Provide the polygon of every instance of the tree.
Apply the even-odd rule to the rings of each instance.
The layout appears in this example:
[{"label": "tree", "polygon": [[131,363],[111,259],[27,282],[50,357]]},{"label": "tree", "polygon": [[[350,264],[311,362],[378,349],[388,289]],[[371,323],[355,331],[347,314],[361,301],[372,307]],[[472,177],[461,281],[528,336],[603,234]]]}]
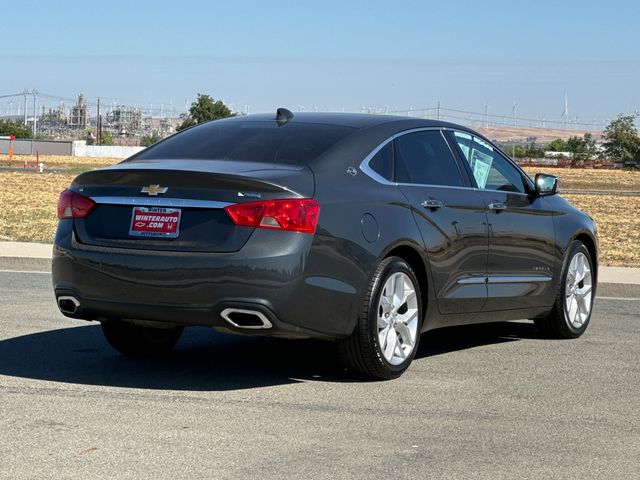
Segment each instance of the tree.
[{"label": "tree", "polygon": [[206,94],[202,94],[198,93],[197,100],[191,104],[188,114],[182,114],[183,122],[178,126],[177,130],[181,130],[197,124],[233,116],[236,115],[220,100],[215,101],[212,97]]},{"label": "tree", "polygon": [[548,151],[559,152],[564,152],[569,151],[568,148],[567,143],[564,139],[557,138],[552,141],[547,145],[547,149]]},{"label": "tree", "polygon": [[567,151],[572,152],[574,160],[582,160],[589,159],[597,153],[596,143],[591,133],[585,133],[583,137],[573,136],[566,141]]},{"label": "tree", "polygon": [[540,158],[544,157],[545,150],[537,145],[536,142],[537,139],[534,136],[527,145],[524,156],[530,158]]},{"label": "tree", "polygon": [[568,151],[574,154],[581,153],[583,145],[582,144],[582,139],[577,136],[573,136],[566,140],[567,151]]},{"label": "tree", "polygon": [[593,138],[592,134],[587,132],[583,135],[582,145],[584,152],[588,157],[592,157],[598,153],[598,148],[597,150],[596,142]]},{"label": "tree", "polygon": [[100,135],[100,145],[107,146],[112,146],[114,143],[113,136],[111,132],[107,131],[102,131]]},{"label": "tree", "polygon": [[32,138],[32,130],[21,123],[13,121],[7,120],[0,120],[0,136],[8,136],[12,135],[18,138]]},{"label": "tree", "polygon": [[607,154],[612,158],[620,160],[624,162],[631,162],[640,165],[640,137],[635,126],[635,115],[628,115],[620,114],[617,119],[613,120],[605,129],[603,136],[604,141],[603,146]]},{"label": "tree", "polygon": [[140,145],[144,147],[148,147],[156,143],[161,140],[161,136],[156,132],[155,132],[151,135],[146,135],[142,137],[140,141]]}]

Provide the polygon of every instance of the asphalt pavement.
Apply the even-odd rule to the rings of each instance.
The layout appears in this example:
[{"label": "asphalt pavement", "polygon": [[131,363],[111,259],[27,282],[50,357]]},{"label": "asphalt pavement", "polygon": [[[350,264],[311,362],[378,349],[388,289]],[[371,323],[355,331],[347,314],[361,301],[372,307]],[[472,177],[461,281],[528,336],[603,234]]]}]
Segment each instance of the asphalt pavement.
[{"label": "asphalt pavement", "polygon": [[67,319],[56,311],[48,273],[0,271],[0,479],[46,478],[241,479],[488,478],[492,479],[543,478],[640,478],[640,299],[597,299],[591,325],[582,338],[570,341],[543,340],[528,321],[446,329],[423,335],[417,358],[404,376],[392,382],[367,382],[352,376],[339,366],[332,343],[278,340],[223,335],[205,328],[189,329],[171,356],[158,360],[132,360],[119,356],[104,342],[97,324]]}]

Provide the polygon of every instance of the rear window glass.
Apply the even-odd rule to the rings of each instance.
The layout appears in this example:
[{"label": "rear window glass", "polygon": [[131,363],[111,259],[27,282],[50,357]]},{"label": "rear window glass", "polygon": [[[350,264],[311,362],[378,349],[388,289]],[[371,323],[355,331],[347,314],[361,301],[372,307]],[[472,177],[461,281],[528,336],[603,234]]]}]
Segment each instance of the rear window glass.
[{"label": "rear window glass", "polygon": [[136,160],[153,159],[202,159],[281,163],[282,164],[307,164],[312,161],[356,129],[351,127],[293,122],[279,127],[275,121],[249,121],[245,122],[235,121],[228,122],[220,121],[205,124],[188,130],[151,147],[135,157]]}]

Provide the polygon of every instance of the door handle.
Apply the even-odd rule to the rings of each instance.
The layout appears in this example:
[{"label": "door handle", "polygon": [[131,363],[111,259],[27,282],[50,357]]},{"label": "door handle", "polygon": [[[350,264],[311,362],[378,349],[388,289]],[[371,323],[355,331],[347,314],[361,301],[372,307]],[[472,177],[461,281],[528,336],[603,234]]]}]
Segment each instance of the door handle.
[{"label": "door handle", "polygon": [[495,203],[490,203],[488,206],[489,209],[497,212],[505,210],[507,208],[505,204],[501,202],[493,202]]},{"label": "door handle", "polygon": [[421,205],[422,206],[431,210],[435,210],[443,207],[445,205],[441,201],[433,199],[427,199],[422,202]]}]

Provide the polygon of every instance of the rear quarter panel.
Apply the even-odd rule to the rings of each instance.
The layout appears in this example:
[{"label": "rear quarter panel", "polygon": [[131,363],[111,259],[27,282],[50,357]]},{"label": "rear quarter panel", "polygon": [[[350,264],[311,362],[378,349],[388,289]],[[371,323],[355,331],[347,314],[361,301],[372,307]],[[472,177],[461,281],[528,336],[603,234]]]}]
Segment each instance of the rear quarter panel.
[{"label": "rear quarter panel", "polygon": [[418,252],[422,251],[422,240],[409,204],[400,190],[395,185],[383,185],[371,179],[358,168],[363,159],[381,142],[394,133],[382,132],[355,139],[333,153],[331,157],[312,164],[315,180],[315,198],[321,205],[319,223],[309,257],[305,274],[331,278],[350,285],[355,289],[349,311],[333,311],[333,315],[341,315],[351,331],[355,327],[360,309],[376,266],[395,246],[409,246]]}]

